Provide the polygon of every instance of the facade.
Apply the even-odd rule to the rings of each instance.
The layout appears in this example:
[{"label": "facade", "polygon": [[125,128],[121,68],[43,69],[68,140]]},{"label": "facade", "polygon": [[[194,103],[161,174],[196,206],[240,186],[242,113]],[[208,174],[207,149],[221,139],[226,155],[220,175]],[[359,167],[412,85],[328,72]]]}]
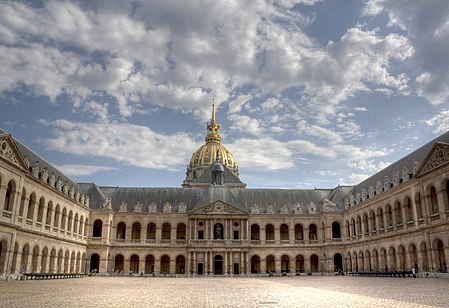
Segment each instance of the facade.
[{"label": "facade", "polygon": [[333,273],[338,270],[349,271],[399,271],[417,268],[421,272],[446,272],[449,257],[449,132],[442,135],[356,186],[341,186],[331,189],[249,189],[240,181],[237,164],[232,155],[220,142],[219,126],[212,111],[212,120],[207,126],[206,143],[192,155],[182,188],[157,188],[101,187],[94,184],[76,184],[6,132],[0,130],[0,273],[3,277],[23,273],[84,273],[95,272],[106,275],[219,275],[321,273]]}]

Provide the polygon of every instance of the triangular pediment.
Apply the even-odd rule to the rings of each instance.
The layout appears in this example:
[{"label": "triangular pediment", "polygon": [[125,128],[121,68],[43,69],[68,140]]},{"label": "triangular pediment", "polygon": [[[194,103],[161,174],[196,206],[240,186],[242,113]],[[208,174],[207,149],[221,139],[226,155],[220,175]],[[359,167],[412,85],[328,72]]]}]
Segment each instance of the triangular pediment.
[{"label": "triangular pediment", "polygon": [[425,159],[417,170],[415,176],[416,177],[420,176],[440,167],[449,163],[449,144],[445,143],[435,143],[431,150],[428,154]]},{"label": "triangular pediment", "polygon": [[200,207],[191,212],[191,214],[225,214],[223,215],[230,214],[246,214],[246,212],[236,207],[224,202],[220,200],[218,200],[208,204]]},{"label": "triangular pediment", "polygon": [[18,149],[17,146],[14,141],[9,134],[3,134],[1,135],[0,136],[0,158],[4,159],[17,166],[23,169],[27,170],[28,168],[28,164],[24,158],[23,158]]}]

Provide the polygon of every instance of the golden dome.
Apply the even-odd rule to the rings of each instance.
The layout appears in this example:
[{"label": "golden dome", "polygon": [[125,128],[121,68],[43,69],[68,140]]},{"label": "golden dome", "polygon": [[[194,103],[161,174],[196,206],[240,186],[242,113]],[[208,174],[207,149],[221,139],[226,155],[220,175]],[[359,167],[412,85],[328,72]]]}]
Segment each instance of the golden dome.
[{"label": "golden dome", "polygon": [[221,139],[219,132],[220,126],[215,119],[215,107],[213,103],[212,108],[212,115],[211,122],[207,124],[207,133],[205,139],[206,143],[193,153],[190,163],[187,169],[187,176],[183,186],[186,186],[200,176],[206,168],[216,161],[220,161],[222,165],[226,166],[234,175],[238,176],[238,167],[231,152],[220,143]]}]

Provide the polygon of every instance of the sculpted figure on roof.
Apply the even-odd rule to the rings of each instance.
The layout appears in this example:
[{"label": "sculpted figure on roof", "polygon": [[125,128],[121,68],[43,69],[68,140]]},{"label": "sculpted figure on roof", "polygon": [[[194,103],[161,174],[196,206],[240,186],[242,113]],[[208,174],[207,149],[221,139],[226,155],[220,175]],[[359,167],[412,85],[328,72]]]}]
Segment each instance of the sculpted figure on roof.
[{"label": "sculpted figure on roof", "polygon": [[251,213],[258,214],[259,214],[259,205],[257,204],[253,204],[251,207]]},{"label": "sculpted figure on roof", "polygon": [[122,204],[120,205],[119,212],[127,212],[127,205],[124,200],[123,202],[122,200]]},{"label": "sculpted figure on roof", "polygon": [[156,203],[152,202],[149,204],[148,205],[148,212],[151,213],[156,213],[157,211],[157,207]]},{"label": "sculpted figure on roof", "polygon": [[294,213],[297,214],[302,214],[302,207],[301,203],[298,202],[294,204]]},{"label": "sculpted figure on roof", "polygon": [[138,201],[134,206],[134,212],[142,212],[142,204]]}]

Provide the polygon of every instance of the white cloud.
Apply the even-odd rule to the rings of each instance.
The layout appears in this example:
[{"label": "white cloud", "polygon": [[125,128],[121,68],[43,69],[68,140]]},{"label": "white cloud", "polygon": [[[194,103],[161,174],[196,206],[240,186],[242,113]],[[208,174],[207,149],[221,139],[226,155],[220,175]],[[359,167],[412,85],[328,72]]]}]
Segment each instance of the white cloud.
[{"label": "white cloud", "polygon": [[433,133],[436,134],[441,134],[447,131],[449,131],[449,110],[443,110],[430,119],[425,121],[425,123],[429,126],[434,127]]},{"label": "white cloud", "polygon": [[297,124],[298,133],[302,135],[306,134],[315,137],[322,139],[327,139],[331,144],[338,143],[342,142],[343,140],[339,134],[334,131],[315,125],[310,125],[304,120],[300,120]]},{"label": "white cloud", "polygon": [[239,95],[239,96],[232,100],[229,104],[229,108],[228,113],[230,114],[240,112],[242,107],[243,106],[249,101],[253,98],[252,97],[251,95]]},{"label": "white cloud", "polygon": [[293,153],[281,142],[270,138],[254,139],[249,139],[243,138],[236,141],[229,145],[229,148],[233,154],[239,166],[239,167],[251,170],[258,169],[260,168],[270,170],[287,169],[293,167],[294,165]]},{"label": "white cloud", "polygon": [[275,108],[281,104],[281,102],[276,98],[270,98],[265,101],[265,102],[261,104],[262,109],[265,110],[270,110]]},{"label": "white cloud", "polygon": [[410,37],[410,41],[415,51],[414,55],[411,59],[413,67],[419,68],[418,73],[415,79],[415,92],[426,98],[431,104],[443,104],[449,102],[449,70],[443,68],[449,67],[449,59],[447,56],[449,53],[449,2],[436,0],[430,1],[384,0],[371,0],[366,3],[364,10],[365,15],[370,16],[374,16],[384,13],[388,16],[389,22],[392,27],[396,26],[407,32]]},{"label": "white cloud", "polygon": [[71,154],[83,156],[106,157],[127,164],[144,168],[176,170],[180,170],[185,166],[186,158],[190,157],[193,152],[199,145],[194,141],[190,135],[183,133],[178,133],[170,135],[165,135],[157,133],[146,127],[124,123],[85,123],[62,120],[51,121],[41,120],[40,123],[51,127],[55,137],[44,140],[42,141],[48,149]]},{"label": "white cloud", "polygon": [[262,129],[258,120],[244,115],[231,114],[228,118],[232,123],[231,129],[234,130],[241,132],[249,133],[254,135],[258,135],[262,130]]},{"label": "white cloud", "polygon": [[101,172],[108,171],[117,170],[117,168],[105,166],[87,165],[86,165],[64,164],[62,165],[54,165],[54,166],[67,176],[83,176],[90,175]]}]

